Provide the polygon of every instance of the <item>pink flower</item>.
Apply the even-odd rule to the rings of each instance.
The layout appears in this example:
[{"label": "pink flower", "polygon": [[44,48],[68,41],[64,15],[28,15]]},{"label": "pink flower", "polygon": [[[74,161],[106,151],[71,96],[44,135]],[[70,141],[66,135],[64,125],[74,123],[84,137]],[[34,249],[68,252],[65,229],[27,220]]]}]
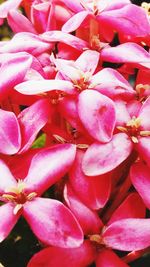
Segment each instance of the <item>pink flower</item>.
[{"label": "pink flower", "polygon": [[30,165],[28,173],[24,180],[16,180],[2,160],[0,162],[0,168],[4,178],[1,179],[0,190],[1,200],[7,203],[0,207],[1,220],[0,233],[0,241],[3,241],[8,235],[22,213],[29,224],[34,233],[43,243],[57,245],[61,247],[75,247],[81,245],[83,239],[82,232],[75,218],[72,214],[63,204],[56,200],[44,198],[41,198],[40,195],[68,171],[75,157],[75,146],[67,144],[63,145],[60,145],[42,150],[33,157]]},{"label": "pink flower", "polygon": [[[95,261],[96,267],[106,267],[110,266],[115,267],[127,267],[128,265],[115,254],[113,250],[110,249],[110,247],[115,248],[122,250],[126,242],[126,246],[125,250],[136,248],[140,242],[140,246],[145,246],[144,241],[140,239],[138,244],[136,246],[135,235],[137,234],[135,229],[140,232],[141,231],[143,238],[147,240],[146,231],[148,233],[148,229],[145,231],[143,223],[145,223],[147,227],[149,227],[149,220],[145,219],[133,219],[138,217],[143,218],[145,213],[145,209],[143,204],[137,193],[130,194],[128,197],[116,211],[113,215],[111,220],[101,233],[101,235],[99,235],[95,227],[98,222],[96,218],[96,214],[92,211],[87,211],[87,208],[78,200],[73,192],[70,187],[67,187],[67,191],[65,193],[65,198],[68,204],[71,209],[76,215],[86,234],[89,240],[85,240],[83,244],[79,248],[71,249],[62,249],[55,247],[50,247],[45,249],[34,255],[28,263],[28,267],[40,266],[47,267],[59,266],[61,264],[62,267],[69,267],[71,263],[75,266],[85,267],[89,265]],[[136,228],[136,224],[124,227],[124,226],[121,227],[122,224],[127,223],[131,224],[136,222],[140,223],[141,229]],[[102,227],[102,224],[99,218],[99,232]],[[87,229],[91,231],[89,235]],[[131,219],[124,219],[125,217]],[[93,221],[93,227],[91,222]],[[116,245],[118,241],[118,246]],[[89,229],[87,228],[89,225]]]},{"label": "pink flower", "polygon": [[[62,31],[67,32],[71,32],[76,31],[78,35],[78,30],[84,30],[83,37],[85,39],[85,24],[86,26],[86,31],[88,36],[94,40],[94,36],[98,40],[101,35],[105,40],[110,41],[113,39],[114,33],[114,28],[118,32],[121,37],[127,36],[129,38],[139,37],[142,39],[144,36],[145,38],[149,37],[150,25],[148,18],[145,12],[142,8],[132,4],[130,1],[126,0],[120,2],[120,0],[114,1],[112,2],[104,0],[100,1],[85,1],[83,0],[82,3],[84,9],[79,12],[70,18],[62,27]],[[139,23],[139,19],[143,22],[142,27]]]},{"label": "pink flower", "polygon": [[150,101],[149,97],[144,103],[137,115],[131,118],[123,104],[121,107],[122,108],[116,107],[117,113],[117,129],[123,133],[115,133],[111,141],[106,144],[97,143],[93,143],[88,149],[85,154],[82,164],[83,172],[87,175],[91,176],[96,175],[100,175],[110,171],[116,167],[128,157],[134,148],[149,164],[150,160],[150,153],[149,148],[150,136],[149,138],[150,132],[149,115]]}]

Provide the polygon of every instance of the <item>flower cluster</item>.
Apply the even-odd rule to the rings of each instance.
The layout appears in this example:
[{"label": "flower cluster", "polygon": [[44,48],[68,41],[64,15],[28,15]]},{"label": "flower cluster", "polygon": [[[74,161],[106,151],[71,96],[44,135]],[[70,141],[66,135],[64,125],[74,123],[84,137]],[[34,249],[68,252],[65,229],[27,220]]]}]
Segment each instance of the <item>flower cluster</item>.
[{"label": "flower cluster", "polygon": [[145,214],[150,208],[150,55],[149,51],[150,43],[150,4],[145,2],[140,7],[133,4],[128,0],[15,0],[7,0],[0,5],[0,21],[1,27],[6,20],[13,33],[12,39],[0,41],[0,174],[0,238],[1,242],[6,239],[21,216],[25,218],[40,244],[41,250],[29,260],[27,267],[85,267],[89,266],[104,267],[129,267],[131,262],[150,251],[150,216]]}]

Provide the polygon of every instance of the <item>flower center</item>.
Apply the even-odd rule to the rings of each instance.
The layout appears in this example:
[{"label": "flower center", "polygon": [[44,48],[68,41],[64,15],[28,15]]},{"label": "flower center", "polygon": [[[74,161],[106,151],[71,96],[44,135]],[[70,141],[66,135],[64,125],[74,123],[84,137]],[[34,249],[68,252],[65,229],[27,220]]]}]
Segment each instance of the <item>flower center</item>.
[{"label": "flower center", "polygon": [[143,7],[149,16],[150,16],[150,3],[144,2],[141,4],[142,9]]},{"label": "flower center", "polygon": [[2,199],[3,199],[8,202],[11,202],[15,204],[14,213],[14,214],[18,214],[17,213],[27,201],[31,201],[37,194],[34,192],[30,193],[26,193],[25,190],[25,183],[21,180],[19,180],[17,186],[12,188],[10,188],[2,195]]},{"label": "flower center", "polygon": [[148,96],[149,98],[150,92],[150,85],[148,84],[137,84],[136,89],[137,94],[137,98],[140,102],[144,102],[147,98]]},{"label": "flower center", "polygon": [[87,10],[89,10],[93,12],[93,14],[95,14],[96,15],[98,11],[97,2],[100,0],[85,0],[87,1],[83,0],[80,0],[81,5]]},{"label": "flower center", "polygon": [[128,137],[129,135],[133,143],[138,143],[138,137],[145,137],[150,136],[150,131],[146,130],[140,130],[141,123],[141,119],[140,118],[136,118],[134,115],[131,120],[130,120],[125,124],[127,125],[123,127],[121,126],[117,126],[117,128],[118,130],[127,134],[128,134]]},{"label": "flower center", "polygon": [[81,78],[77,80],[73,80],[74,87],[78,89],[76,90],[80,92],[87,89],[88,89],[88,88],[90,84],[91,73],[89,72],[84,72],[86,73],[81,73]]},{"label": "flower center", "polygon": [[94,235],[90,235],[88,236],[90,241],[92,242],[96,249],[98,249],[98,250],[103,248],[104,246],[105,248],[105,244],[101,235],[99,234],[92,234]]}]

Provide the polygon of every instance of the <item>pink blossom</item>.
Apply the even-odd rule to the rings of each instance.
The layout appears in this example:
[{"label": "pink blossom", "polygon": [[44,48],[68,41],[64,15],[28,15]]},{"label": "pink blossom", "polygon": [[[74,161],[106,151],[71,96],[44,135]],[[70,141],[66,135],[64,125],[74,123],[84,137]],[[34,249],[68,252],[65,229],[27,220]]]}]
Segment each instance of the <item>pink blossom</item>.
[{"label": "pink blossom", "polygon": [[87,150],[83,159],[82,166],[83,170],[85,174],[90,176],[103,174],[110,171],[116,167],[128,157],[133,149],[134,148],[149,164],[150,160],[149,141],[150,140],[149,135],[149,121],[148,117],[149,111],[149,103],[150,99],[148,98],[144,103],[139,112],[138,115],[134,116],[131,118],[129,113],[126,110],[126,108],[122,108],[122,112],[121,115],[118,111],[119,120],[116,126],[118,130],[123,133],[116,133],[110,142],[106,144],[96,143],[92,144]]},{"label": "pink blossom", "polygon": [[[105,40],[112,41],[114,33],[113,32],[114,28],[120,35],[127,36],[131,38],[138,37],[149,37],[149,33],[150,25],[148,18],[145,12],[142,8],[132,4],[130,1],[126,0],[121,2],[117,0],[112,2],[102,0],[104,1],[95,1],[97,2],[91,1],[82,1],[82,4],[85,10],[82,10],[73,16],[63,25],[62,30],[65,32],[71,32],[81,28],[84,29],[84,25],[88,25],[89,39],[90,37],[94,38],[102,35]],[[139,23],[139,18],[143,22],[142,27]],[[95,29],[94,27],[95,24]],[[78,30],[77,33],[78,35]],[[84,39],[84,34],[83,37]]]},{"label": "pink blossom", "polygon": [[37,237],[44,243],[58,245],[61,247],[74,247],[79,246],[82,242],[82,232],[76,220],[69,210],[61,203],[59,201],[45,198],[40,198],[41,194],[67,172],[73,161],[75,156],[75,146],[71,145],[59,145],[52,148],[48,148],[36,154],[32,159],[27,176],[24,180],[15,179],[8,168],[2,160],[0,162],[0,167],[5,179],[1,181],[0,189],[1,199],[2,200],[7,203],[0,207],[1,218],[3,218],[0,229],[0,238],[2,242],[5,239],[17,221],[21,214],[25,217],[31,228]]},{"label": "pink blossom", "polygon": [[[127,222],[145,222],[148,228],[149,220],[145,219],[134,219],[140,216],[143,218],[144,214],[144,207],[137,193],[132,193],[122,204],[117,211],[113,216],[114,220],[108,227],[104,228],[104,234],[102,231],[102,239],[98,234],[94,234],[88,235],[89,240],[85,240],[83,244],[78,248],[73,250],[69,249],[62,249],[62,252],[59,248],[53,247],[47,248],[34,255],[29,262],[28,266],[31,267],[37,266],[41,264],[46,267],[52,266],[56,266],[63,262],[65,267],[69,267],[71,263],[73,256],[74,260],[73,262],[78,266],[85,267],[95,261],[97,267],[106,267],[109,265],[113,267],[119,266],[120,267],[127,267],[128,265],[124,262],[109,248],[105,247],[104,243],[110,242],[108,231],[110,235],[110,228],[118,225],[118,235],[119,233],[119,227],[122,223]],[[91,225],[91,220],[85,220],[87,214],[87,218],[94,216],[94,212],[90,214],[89,212],[85,212],[85,208],[83,208],[75,196],[73,192],[68,187],[67,191],[69,192],[65,192],[65,197],[67,202],[71,209],[76,215],[80,221],[83,226],[83,229],[87,229],[84,225]],[[130,246],[136,247],[134,235],[135,232],[128,234],[128,228],[127,232],[123,233],[125,239],[127,251]],[[117,235],[115,240],[113,240],[111,246],[115,248],[117,240]],[[128,214],[130,219],[123,219],[124,213]],[[93,230],[96,225],[96,221],[93,217]],[[144,242],[140,241],[138,242],[144,246]],[[123,245],[119,242],[120,246],[119,251]],[[136,200],[140,206],[140,210],[138,204],[136,207]],[[146,233],[142,235],[146,239]],[[112,239],[115,238],[112,233]],[[59,252],[59,258],[56,256]],[[141,230],[144,230],[143,226]],[[120,232],[120,237],[122,234]],[[100,242],[98,247],[98,242]],[[115,234],[115,228],[114,231]]]}]

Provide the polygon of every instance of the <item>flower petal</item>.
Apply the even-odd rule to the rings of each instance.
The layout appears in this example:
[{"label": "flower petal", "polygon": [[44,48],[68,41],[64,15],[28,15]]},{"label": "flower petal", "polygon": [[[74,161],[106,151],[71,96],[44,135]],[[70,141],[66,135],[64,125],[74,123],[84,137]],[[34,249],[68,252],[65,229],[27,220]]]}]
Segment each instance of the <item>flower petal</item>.
[{"label": "flower petal", "polygon": [[[99,60],[100,56],[99,52],[92,50],[87,50],[83,52],[78,58],[75,62],[75,65],[84,72],[84,73],[89,72],[92,74],[94,73],[97,67]],[[89,60],[90,57],[90,62]]]},{"label": "flower petal", "polygon": [[147,166],[147,165],[141,162],[140,162],[133,164],[131,168],[130,175],[131,179],[134,186],[142,198],[145,204],[149,209],[150,207],[150,170]]},{"label": "flower petal", "polygon": [[117,70],[109,68],[105,68],[95,74],[91,79],[91,84],[93,84],[94,88],[95,89],[101,93],[111,98],[114,98],[119,96],[122,99],[128,99],[132,98],[135,94],[135,92],[132,88],[132,87],[127,81]]},{"label": "flower petal", "polygon": [[86,19],[90,17],[91,16],[92,18],[92,12],[90,15],[90,12],[85,10],[80,12],[79,12],[73,16],[63,25],[62,30],[62,31],[67,33],[72,32],[79,28],[84,21]]},{"label": "flower petal", "polygon": [[76,267],[85,267],[90,265],[94,260],[95,255],[95,251],[93,247],[90,242],[86,240],[79,248],[68,248],[50,247],[42,250],[34,255],[29,262],[27,266],[28,267],[55,267],[59,266],[64,267],[71,267],[69,266]]},{"label": "flower petal", "polygon": [[92,176],[101,175],[110,171],[117,167],[120,163],[121,163],[129,156],[131,152],[133,147],[132,143],[126,134],[122,133],[121,133],[114,135],[112,139],[109,143],[105,144],[98,143],[94,143],[89,147],[85,153],[82,163],[82,168],[85,175]]},{"label": "flower petal", "polygon": [[84,154],[84,152],[79,150],[76,155],[76,158],[74,163],[71,169],[69,177],[70,182],[73,189],[77,195],[81,200],[84,203],[90,208],[96,210],[94,209],[99,209],[103,207],[105,205],[109,198],[111,186],[111,173],[99,176],[93,177],[91,177],[85,176],[82,170],[82,162]]},{"label": "flower petal", "polygon": [[[98,141],[103,142],[109,142],[112,137],[113,132],[115,125],[116,119],[115,112],[115,108],[114,104],[112,100],[96,91],[92,90],[86,90],[81,92],[78,98],[78,111],[80,119],[90,135]],[[111,113],[111,118],[110,116]]]},{"label": "flower petal", "polygon": [[15,0],[11,1],[13,0],[10,0],[6,1],[0,5],[0,18],[6,18],[8,13],[10,10],[18,8],[18,7],[22,1],[23,0]]},{"label": "flower petal", "polygon": [[140,250],[150,246],[150,219],[123,219],[113,223],[109,226],[107,227],[102,236],[104,241],[106,245],[114,249],[122,250],[125,251]]},{"label": "flower petal", "polygon": [[13,112],[7,111],[0,109],[0,126],[1,124],[0,131],[0,153],[9,154],[15,154],[19,150],[21,143],[20,129],[19,124],[15,115]]},{"label": "flower petal", "polygon": [[150,131],[150,123],[149,119],[150,109],[150,98],[149,96],[142,106],[139,113],[139,116],[138,116],[141,120],[141,129],[143,130]]},{"label": "flower petal", "polygon": [[[129,36],[135,37],[139,37],[148,36],[150,31],[150,26],[147,14],[146,13],[142,8],[137,6],[130,3],[120,8],[113,8],[109,10],[107,10],[103,12],[99,15],[99,22],[103,25],[104,22],[119,33]],[[142,25],[138,23],[140,22],[138,21],[142,21]]]},{"label": "flower petal", "polygon": [[25,203],[23,211],[23,215],[29,224],[32,230],[37,237],[44,243],[48,245],[60,246],[65,248],[77,247],[81,245],[83,241],[83,234],[81,229],[77,221],[69,209],[65,207],[62,203],[56,200],[43,198],[35,198],[35,200]]},{"label": "flower petal", "polygon": [[40,35],[40,36],[44,41],[51,42],[61,42],[66,44],[77,49],[78,50],[82,50],[89,47],[89,44],[85,41],[77,37],[70,34],[59,31],[49,31],[47,32],[46,32]]},{"label": "flower petal", "polygon": [[150,165],[150,136],[145,136],[147,137],[140,137],[138,140],[137,149],[141,157],[145,160],[149,167]]},{"label": "flower petal", "polygon": [[[30,55],[20,54],[16,55],[15,53],[14,57],[8,57],[8,60],[3,62],[1,67],[0,70],[0,81],[1,79],[0,88],[0,98],[2,99],[6,97],[9,92],[14,86],[23,81],[24,78],[32,63],[32,58]],[[8,55],[3,54],[6,56]]]},{"label": "flower petal", "polygon": [[132,218],[143,218],[145,217],[146,209],[144,204],[138,193],[135,192],[128,195],[128,196],[122,203],[115,211],[111,217],[108,223],[107,224],[109,225],[116,221],[123,219]]},{"label": "flower petal", "polygon": [[71,94],[69,93],[74,93],[74,87],[72,83],[68,81],[60,80],[49,80],[43,79],[45,80],[30,80],[19,84],[15,86],[15,90],[19,92],[20,93],[27,95],[31,95],[40,94],[46,92],[58,90],[65,92]]},{"label": "flower petal", "polygon": [[0,194],[2,194],[6,191],[10,189],[9,188],[15,187],[17,184],[17,182],[11,173],[9,169],[5,163],[1,160],[0,161],[0,174],[1,172],[0,181]]},{"label": "flower petal", "polygon": [[13,32],[17,33],[18,32],[27,32],[36,33],[36,31],[29,19],[26,18],[26,17],[16,10],[13,9],[8,12],[7,20],[9,25],[13,31]]},{"label": "flower petal", "polygon": [[75,145],[67,144],[60,144],[62,145],[58,145],[48,148],[44,149],[35,155],[32,159],[28,174],[25,180],[26,182],[26,189],[27,189],[31,192],[35,191],[39,194],[41,194],[53,184],[57,181],[68,171],[72,164],[74,160],[76,151],[76,147]]},{"label": "flower petal", "polygon": [[29,53],[35,56],[37,56],[46,51],[52,48],[53,45],[43,41],[37,34],[35,34],[28,32],[18,32],[20,33],[16,33],[12,39],[1,47],[0,48],[0,53],[13,53],[20,52],[24,51]]},{"label": "flower petal", "polygon": [[23,153],[24,152],[30,147],[34,140],[36,136],[41,129],[47,122],[49,118],[50,109],[49,102],[48,100],[44,99],[38,101],[29,107],[25,109],[19,114],[18,119],[21,128],[22,136],[22,142],[21,149],[19,152],[19,153]]},{"label": "flower petal", "polygon": [[14,215],[13,211],[14,209],[14,205],[10,204],[12,203],[8,203],[6,204],[5,204],[1,206],[0,207],[0,216],[1,220],[0,227],[0,242],[2,242],[6,237],[7,239],[7,237],[15,225],[19,217],[19,215]]},{"label": "flower petal", "polygon": [[98,215],[96,212],[90,209],[81,202],[73,191],[69,183],[65,186],[64,193],[64,195],[65,201],[70,210],[71,210],[77,219],[85,235],[99,233],[101,228],[103,227],[103,224]]},{"label": "flower petal", "polygon": [[128,265],[124,262],[111,250],[107,249],[104,249],[99,251],[98,256],[96,260],[96,267],[127,267],[130,265]]},{"label": "flower petal", "polygon": [[[150,54],[143,48],[139,45],[134,43],[129,42],[131,43],[124,43],[119,45],[115,47],[107,47],[101,51],[101,58],[105,61],[119,63],[136,63],[142,66],[144,66],[150,68]],[[126,56],[127,55],[129,56]]]}]

